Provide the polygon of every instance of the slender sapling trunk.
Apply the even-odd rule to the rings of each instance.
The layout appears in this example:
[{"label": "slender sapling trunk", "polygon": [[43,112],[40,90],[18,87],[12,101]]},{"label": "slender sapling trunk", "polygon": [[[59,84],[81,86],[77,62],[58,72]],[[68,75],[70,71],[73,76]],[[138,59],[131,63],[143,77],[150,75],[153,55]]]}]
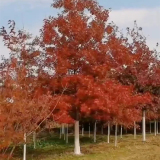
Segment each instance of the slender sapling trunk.
[{"label": "slender sapling trunk", "polygon": [[154,122],[154,131],[156,137],[156,129],[157,125],[156,124],[156,119]]},{"label": "slender sapling trunk", "polygon": [[150,135],[151,133],[151,120],[150,122]]},{"label": "slender sapling trunk", "polygon": [[82,124],[82,136],[84,136],[84,128]]},{"label": "slender sapling trunk", "polygon": [[26,160],[26,137],[27,139],[26,135],[27,136],[25,132],[24,134],[24,139],[23,152],[23,160]]},{"label": "slender sapling trunk", "polygon": [[64,134],[64,124],[62,124],[62,134]]},{"label": "slender sapling trunk", "polygon": [[121,140],[122,138],[123,131],[122,128],[122,124],[120,130],[121,128],[120,132],[121,130],[120,135]]},{"label": "slender sapling trunk", "polygon": [[60,137],[59,137],[61,140],[62,136],[62,128],[60,126]]},{"label": "slender sapling trunk", "polygon": [[107,143],[110,143],[110,122],[108,122],[108,132]]},{"label": "slender sapling trunk", "polygon": [[67,123],[66,132],[66,142],[68,145],[68,125]]},{"label": "slender sapling trunk", "polygon": [[145,115],[145,110],[143,110],[142,113],[142,132],[143,142],[147,141],[146,140],[146,128]]},{"label": "slender sapling trunk", "polygon": [[65,124],[64,127],[64,141],[66,137],[65,132]]},{"label": "slender sapling trunk", "polygon": [[159,133],[158,128],[158,119],[157,122],[157,135]]},{"label": "slender sapling trunk", "polygon": [[101,133],[103,136],[103,125],[102,123],[101,129]]},{"label": "slender sapling trunk", "polygon": [[75,130],[74,143],[75,143],[74,148],[74,154],[79,155],[81,154],[80,150],[80,146],[79,135],[79,122],[77,119],[75,122]]},{"label": "slender sapling trunk", "polygon": [[134,120],[134,139],[136,139],[136,122]]},{"label": "slender sapling trunk", "polygon": [[126,128],[126,135],[127,133],[127,126]]},{"label": "slender sapling trunk", "polygon": [[115,148],[117,145],[117,136],[118,126],[116,122],[115,127]]},{"label": "slender sapling trunk", "polygon": [[90,136],[90,122],[89,124],[89,138]]},{"label": "slender sapling trunk", "polygon": [[96,142],[96,129],[97,131],[96,127],[96,123],[95,121],[94,128],[94,142]]},{"label": "slender sapling trunk", "polygon": [[34,149],[36,149],[36,131],[33,132],[33,137]]}]

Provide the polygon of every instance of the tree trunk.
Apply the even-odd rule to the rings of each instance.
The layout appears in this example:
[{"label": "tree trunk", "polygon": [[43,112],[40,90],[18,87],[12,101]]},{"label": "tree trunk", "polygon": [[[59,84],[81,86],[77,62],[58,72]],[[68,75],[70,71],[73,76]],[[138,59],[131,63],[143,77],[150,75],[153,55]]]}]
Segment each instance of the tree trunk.
[{"label": "tree trunk", "polygon": [[26,160],[26,133],[24,133],[24,140],[23,153],[23,160]]},{"label": "tree trunk", "polygon": [[62,124],[62,134],[64,134],[64,124]]},{"label": "tree trunk", "polygon": [[143,142],[147,141],[146,140],[146,129],[145,116],[145,110],[143,110],[142,113],[142,132]]},{"label": "tree trunk", "polygon": [[110,143],[110,122],[108,122],[108,132],[107,143]]},{"label": "tree trunk", "polygon": [[154,131],[156,137],[156,129],[157,125],[156,124],[156,119],[154,122]]},{"label": "tree trunk", "polygon": [[127,126],[126,128],[126,135],[127,133]]},{"label": "tree trunk", "polygon": [[157,122],[157,135],[159,131],[158,130],[158,119]]},{"label": "tree trunk", "polygon": [[110,126],[110,131],[113,131],[113,125]]},{"label": "tree trunk", "polygon": [[64,136],[64,141],[66,137],[65,132],[65,124],[64,127],[64,134],[63,132]]},{"label": "tree trunk", "polygon": [[118,127],[116,122],[115,127],[115,148],[117,145],[117,133]]},{"label": "tree trunk", "polygon": [[90,122],[89,124],[89,138],[90,136]]},{"label": "tree trunk", "polygon": [[81,154],[80,150],[80,146],[79,135],[79,122],[77,119],[75,122],[75,135],[74,139],[75,137],[74,141],[75,145],[74,146],[74,154],[79,155]]},{"label": "tree trunk", "polygon": [[136,139],[136,122],[134,120],[134,139]]},{"label": "tree trunk", "polygon": [[101,133],[103,136],[103,124],[101,127]]},{"label": "tree trunk", "polygon": [[94,142],[96,142],[96,129],[97,131],[96,127],[96,123],[95,121],[94,130]]},{"label": "tree trunk", "polygon": [[150,122],[150,135],[151,133],[151,120]]},{"label": "tree trunk", "polygon": [[82,124],[82,136],[84,136],[84,128]]},{"label": "tree trunk", "polygon": [[8,160],[10,160],[16,147],[17,146],[13,146],[11,151],[7,159]]},{"label": "tree trunk", "polygon": [[67,123],[66,132],[66,142],[68,145],[68,125]]},{"label": "tree trunk", "polygon": [[36,131],[33,132],[33,137],[34,149],[36,149]]},{"label": "tree trunk", "polygon": [[122,139],[123,130],[122,129],[122,124],[121,126],[120,130],[121,128],[120,133],[120,138]]},{"label": "tree trunk", "polygon": [[61,140],[62,136],[62,128],[60,126],[60,137],[59,137]]}]

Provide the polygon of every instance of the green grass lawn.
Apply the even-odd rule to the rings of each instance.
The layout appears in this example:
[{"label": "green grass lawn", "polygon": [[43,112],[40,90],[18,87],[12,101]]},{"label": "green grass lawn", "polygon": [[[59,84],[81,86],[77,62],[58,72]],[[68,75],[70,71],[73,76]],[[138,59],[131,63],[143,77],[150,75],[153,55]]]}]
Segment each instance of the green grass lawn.
[{"label": "green grass lawn", "polygon": [[[93,143],[93,137],[89,138],[88,139],[87,134],[85,137],[81,137],[81,150],[83,154],[79,156],[74,155],[73,152],[73,145],[74,141],[72,136],[69,137],[69,144],[65,144],[65,142],[63,139],[59,139],[58,136],[48,137],[44,139],[38,139],[37,142],[37,149],[33,150],[33,145],[28,146],[27,151],[27,160],[160,160],[160,135],[155,136],[153,135],[149,135],[148,133],[147,138],[147,142],[143,143],[141,135],[137,136],[136,140],[133,139],[133,135],[124,135],[122,140],[119,136],[118,138],[118,146],[114,148],[114,138],[112,135],[110,144],[107,144],[107,136],[105,135],[101,135],[97,136],[97,143]],[[15,149],[13,160],[22,160],[22,147]]]}]

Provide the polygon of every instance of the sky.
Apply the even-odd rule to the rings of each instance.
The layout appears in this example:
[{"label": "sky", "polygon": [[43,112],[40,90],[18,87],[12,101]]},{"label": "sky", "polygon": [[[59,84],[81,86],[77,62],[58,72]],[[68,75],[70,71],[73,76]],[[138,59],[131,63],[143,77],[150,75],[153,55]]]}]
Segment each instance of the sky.
[{"label": "sky", "polygon": [[[136,19],[138,26],[143,28],[143,33],[147,39],[147,43],[151,49],[155,48],[158,41],[160,44],[160,0],[97,0],[100,5],[107,9],[111,8],[112,12],[111,10],[109,21],[112,21],[125,33],[127,27],[132,28]],[[57,10],[50,7],[52,0],[0,0],[0,28],[3,26],[7,27],[8,20],[14,20],[16,23],[16,29],[24,29],[28,31],[34,35],[38,35],[40,29],[43,23],[43,19],[48,17],[49,15],[56,16]],[[5,55],[5,57],[8,57],[9,51],[3,44],[1,37],[0,39],[0,55]]]}]

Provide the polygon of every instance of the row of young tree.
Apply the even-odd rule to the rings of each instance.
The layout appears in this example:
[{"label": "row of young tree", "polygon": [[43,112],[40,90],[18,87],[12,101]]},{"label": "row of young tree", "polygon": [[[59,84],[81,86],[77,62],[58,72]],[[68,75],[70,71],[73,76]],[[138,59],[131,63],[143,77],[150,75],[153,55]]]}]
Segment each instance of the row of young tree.
[{"label": "row of young tree", "polygon": [[52,122],[70,124],[74,124],[75,128],[75,145],[74,154],[81,154],[79,138],[79,122],[99,121],[104,124],[114,124],[117,131],[117,125],[121,125],[127,127],[136,127],[136,123],[142,120],[143,132],[143,141],[145,141],[145,117],[150,120],[158,119],[159,115],[160,73],[160,63],[157,57],[159,53],[155,50],[150,50],[146,43],[146,38],[141,34],[142,28],[137,26],[135,21],[133,29],[127,28],[127,35],[125,36],[121,33],[116,25],[108,22],[109,15],[109,11],[100,6],[95,0],[55,0],[51,6],[61,11],[58,16],[45,19],[39,36],[34,38],[24,30],[16,31],[14,21],[9,21],[9,29],[2,27],[0,31],[0,35],[3,39],[4,45],[10,49],[10,58],[2,62],[0,68],[1,79],[0,98],[0,147],[4,152],[10,145],[14,149],[16,145],[24,143],[24,160],[26,159],[25,155],[26,149],[26,137],[36,132],[39,128]]}]

